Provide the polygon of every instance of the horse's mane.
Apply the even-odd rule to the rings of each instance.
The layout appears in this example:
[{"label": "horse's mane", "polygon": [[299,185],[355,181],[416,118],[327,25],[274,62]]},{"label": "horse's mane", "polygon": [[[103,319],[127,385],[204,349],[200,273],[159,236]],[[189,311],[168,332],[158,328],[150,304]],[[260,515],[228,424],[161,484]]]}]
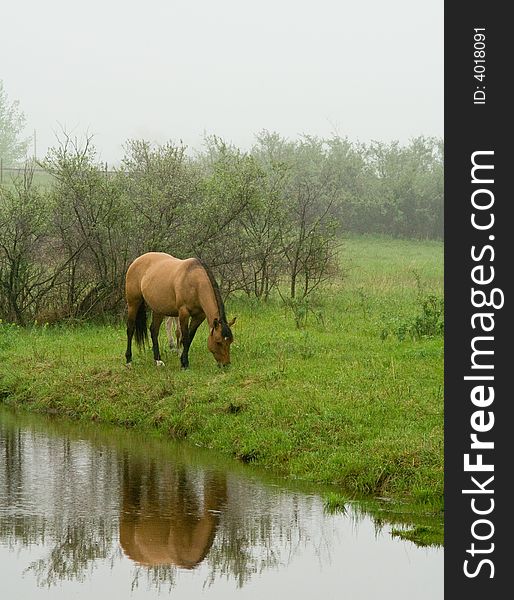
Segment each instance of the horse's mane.
[{"label": "horse's mane", "polygon": [[218,309],[222,326],[222,335],[225,337],[232,337],[232,333],[228,325],[225,311],[225,307],[222,299],[220,290],[218,285],[211,270],[207,264],[203,261],[197,257],[198,262],[202,266],[206,273],[212,286],[213,290],[215,296]]}]

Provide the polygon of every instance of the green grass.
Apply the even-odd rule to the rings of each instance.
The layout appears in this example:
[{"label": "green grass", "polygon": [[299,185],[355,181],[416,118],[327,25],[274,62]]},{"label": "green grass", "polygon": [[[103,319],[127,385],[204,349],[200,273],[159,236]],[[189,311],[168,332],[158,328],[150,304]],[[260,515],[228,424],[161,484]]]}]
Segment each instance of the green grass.
[{"label": "green grass", "polygon": [[[9,168],[4,165],[3,171],[1,177],[0,185],[4,186],[7,189],[13,189],[15,180],[23,180],[24,172],[23,167],[11,167]],[[33,183],[44,188],[48,188],[54,185],[55,181],[54,177],[49,173],[40,168],[34,169],[33,178]]]},{"label": "green grass", "polygon": [[[442,514],[443,489],[443,337],[397,337],[398,325],[419,317],[422,294],[443,295],[443,245],[439,242],[408,241],[377,237],[353,237],[346,240],[341,259],[347,276],[310,302],[304,328],[296,328],[293,312],[276,299],[266,304],[235,297],[226,302],[229,317],[237,315],[231,369],[219,370],[206,347],[207,328],[202,325],[192,346],[189,371],[181,371],[177,355],[164,351],[165,368],[155,368],[150,349],[141,354],[136,351],[132,369],[124,367],[125,326],[66,326],[19,328],[5,324],[0,327],[0,396],[6,403],[41,412],[48,412],[160,432],[264,468],[290,478],[337,486],[346,498],[385,497],[424,513]],[[442,519],[432,539],[442,540]]]}]

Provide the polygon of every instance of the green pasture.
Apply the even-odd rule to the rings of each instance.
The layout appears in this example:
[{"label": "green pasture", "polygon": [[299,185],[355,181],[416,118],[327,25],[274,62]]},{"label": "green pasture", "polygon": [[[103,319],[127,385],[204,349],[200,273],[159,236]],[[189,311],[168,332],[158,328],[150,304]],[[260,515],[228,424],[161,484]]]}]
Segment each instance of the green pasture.
[{"label": "green pasture", "polygon": [[[24,177],[24,167],[7,167],[3,164],[0,168],[0,185],[4,186],[9,189],[15,187],[16,182],[22,182]],[[33,173],[33,183],[38,186],[44,188],[49,188],[54,184],[55,180],[52,175],[41,168],[37,167]]]},{"label": "green pasture", "polygon": [[[157,431],[291,478],[335,486],[329,505],[335,507],[349,498],[388,498],[419,512],[441,515],[443,504],[443,357],[442,316],[437,314],[443,294],[443,244],[435,241],[411,241],[365,236],[346,239],[340,256],[345,276],[306,302],[285,305],[278,296],[266,304],[236,295],[226,300],[227,317],[236,317],[230,369],[218,369],[206,346],[207,330],[205,324],[200,327],[190,352],[190,370],[181,371],[178,356],[167,349],[163,327],[162,340],[164,367],[155,368],[150,348],[142,353],[135,351],[132,369],[124,366],[125,336],[124,323],[37,325],[24,329],[5,323],[0,326],[0,397],[5,403],[30,410]],[[442,538],[442,520],[432,537],[439,542]]]}]

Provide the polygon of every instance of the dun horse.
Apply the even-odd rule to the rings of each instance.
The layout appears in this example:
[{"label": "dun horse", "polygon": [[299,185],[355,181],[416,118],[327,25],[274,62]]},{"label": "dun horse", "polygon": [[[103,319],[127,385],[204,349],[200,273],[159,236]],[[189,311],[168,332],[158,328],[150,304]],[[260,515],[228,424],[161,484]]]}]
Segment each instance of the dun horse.
[{"label": "dun horse", "polygon": [[132,262],[127,271],[125,290],[128,309],[126,363],[130,365],[132,358],[132,339],[134,335],[138,346],[144,346],[147,339],[146,307],[152,311],[152,322],[150,328],[155,365],[163,365],[158,344],[158,336],[161,323],[166,316],[178,317],[180,334],[183,350],[180,359],[183,368],[187,368],[189,364],[188,354],[191,343],[200,324],[206,319],[209,326],[208,347],[220,367],[230,364],[230,345],[234,339],[230,328],[236,319],[228,323],[219,288],[209,268],[195,257],[182,260],[162,252],[150,252],[140,256]]},{"label": "dun horse", "polygon": [[217,472],[206,472],[202,483],[191,479],[187,471],[183,466],[171,467],[165,470],[157,469],[155,463],[123,464],[122,499],[119,527],[120,544],[126,556],[140,565],[146,566],[173,565],[190,570],[201,563],[210,551],[219,525],[221,513],[225,508],[227,500],[227,484],[225,475]]}]

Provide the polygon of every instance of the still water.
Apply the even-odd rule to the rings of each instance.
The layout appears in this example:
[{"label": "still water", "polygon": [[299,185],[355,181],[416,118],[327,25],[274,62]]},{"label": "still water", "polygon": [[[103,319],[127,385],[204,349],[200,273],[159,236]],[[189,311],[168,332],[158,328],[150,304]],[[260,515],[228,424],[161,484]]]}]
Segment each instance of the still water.
[{"label": "still water", "polygon": [[434,599],[443,598],[443,549],[423,548],[391,536],[391,525],[378,523],[351,506],[342,514],[326,514],[321,494],[264,477],[253,469],[221,461],[186,445],[166,442],[136,433],[9,413],[0,407],[0,586],[2,599],[127,599],[152,598],[267,599]]}]

